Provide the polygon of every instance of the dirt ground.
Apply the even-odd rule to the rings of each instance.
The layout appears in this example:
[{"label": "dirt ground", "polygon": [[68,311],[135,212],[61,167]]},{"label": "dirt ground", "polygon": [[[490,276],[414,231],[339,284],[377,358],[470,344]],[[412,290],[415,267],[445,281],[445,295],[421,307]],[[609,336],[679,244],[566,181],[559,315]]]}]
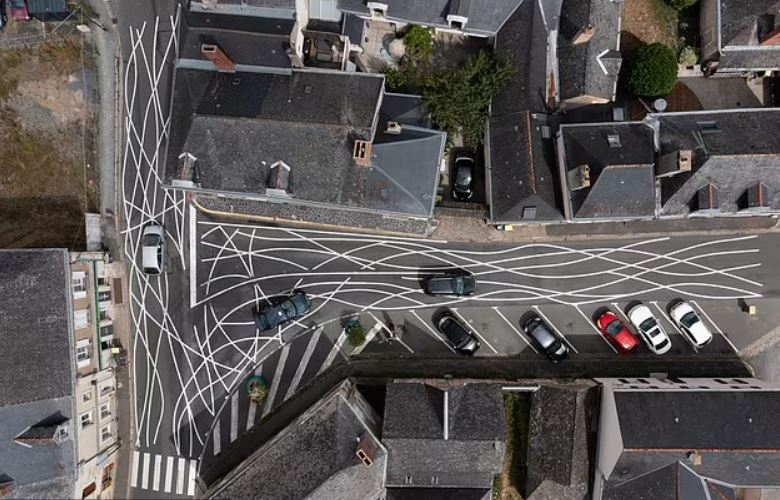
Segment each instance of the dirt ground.
[{"label": "dirt ground", "polygon": [[673,48],[677,48],[677,14],[675,10],[666,4],[664,0],[625,0],[623,4],[621,40],[621,51],[625,59],[629,57],[643,44],[648,44],[656,42],[660,42]]},{"label": "dirt ground", "polygon": [[[77,35],[62,42],[50,42],[35,48],[0,50],[0,159],[0,248],[64,247],[76,250],[82,249],[85,243],[83,213],[95,210],[98,205],[97,180],[94,164],[94,106],[85,98],[80,40]],[[89,51],[85,50],[85,66],[91,66]]]}]

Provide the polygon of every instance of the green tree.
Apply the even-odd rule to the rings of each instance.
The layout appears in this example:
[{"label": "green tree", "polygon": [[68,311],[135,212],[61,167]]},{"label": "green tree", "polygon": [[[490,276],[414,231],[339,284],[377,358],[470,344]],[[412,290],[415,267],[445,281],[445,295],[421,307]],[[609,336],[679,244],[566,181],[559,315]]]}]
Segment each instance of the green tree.
[{"label": "green tree", "polygon": [[431,78],[423,91],[423,100],[437,126],[451,136],[462,132],[465,145],[474,147],[482,143],[491,102],[506,85],[513,74],[514,70],[496,59],[491,52],[483,51],[470,57],[463,67],[443,72]]},{"label": "green tree", "polygon": [[407,78],[406,74],[403,70],[388,66],[384,68],[383,73],[385,77],[385,87],[387,92],[396,92],[403,91],[407,85]]},{"label": "green tree", "polygon": [[693,66],[697,63],[699,58],[697,49],[690,46],[685,46],[680,52],[678,60],[681,65],[686,66]]},{"label": "green tree", "polygon": [[679,11],[684,10],[693,6],[699,1],[697,0],[667,0],[670,6]]},{"label": "green tree", "polygon": [[653,98],[665,96],[671,93],[677,79],[678,62],[676,52],[669,47],[660,43],[655,43],[641,47],[631,65],[629,75],[629,87],[634,94],[641,97]]},{"label": "green tree", "polygon": [[413,25],[403,38],[406,46],[407,55],[409,59],[413,64],[424,63],[428,62],[432,53],[433,45],[433,29],[415,25]]}]

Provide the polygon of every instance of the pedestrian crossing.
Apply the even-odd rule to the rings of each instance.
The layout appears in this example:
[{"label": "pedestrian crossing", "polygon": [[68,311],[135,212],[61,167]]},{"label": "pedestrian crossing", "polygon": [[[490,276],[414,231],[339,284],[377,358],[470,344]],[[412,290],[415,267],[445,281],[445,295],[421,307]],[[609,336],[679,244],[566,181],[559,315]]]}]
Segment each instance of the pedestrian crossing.
[{"label": "pedestrian crossing", "polygon": [[198,460],[172,456],[165,456],[159,454],[134,450],[130,467],[130,480],[132,488],[192,497],[194,496],[197,477]]}]

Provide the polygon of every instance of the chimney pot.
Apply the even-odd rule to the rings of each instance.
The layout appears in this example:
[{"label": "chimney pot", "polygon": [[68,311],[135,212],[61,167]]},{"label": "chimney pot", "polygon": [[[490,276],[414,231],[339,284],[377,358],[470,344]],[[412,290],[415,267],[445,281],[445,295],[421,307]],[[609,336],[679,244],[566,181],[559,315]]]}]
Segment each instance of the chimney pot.
[{"label": "chimney pot", "polygon": [[215,44],[201,44],[201,53],[214,64],[219,72],[228,73],[235,73],[236,70],[235,65],[231,59]]}]

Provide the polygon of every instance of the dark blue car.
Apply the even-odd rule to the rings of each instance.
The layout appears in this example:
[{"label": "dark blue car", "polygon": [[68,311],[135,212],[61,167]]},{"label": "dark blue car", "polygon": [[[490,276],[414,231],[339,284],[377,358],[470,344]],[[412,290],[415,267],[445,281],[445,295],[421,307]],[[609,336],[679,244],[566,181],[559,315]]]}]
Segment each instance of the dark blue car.
[{"label": "dark blue car", "polygon": [[271,329],[293,320],[301,317],[309,311],[311,305],[308,298],[304,292],[297,292],[280,302],[267,305],[255,313],[255,323],[259,331],[263,331]]}]

